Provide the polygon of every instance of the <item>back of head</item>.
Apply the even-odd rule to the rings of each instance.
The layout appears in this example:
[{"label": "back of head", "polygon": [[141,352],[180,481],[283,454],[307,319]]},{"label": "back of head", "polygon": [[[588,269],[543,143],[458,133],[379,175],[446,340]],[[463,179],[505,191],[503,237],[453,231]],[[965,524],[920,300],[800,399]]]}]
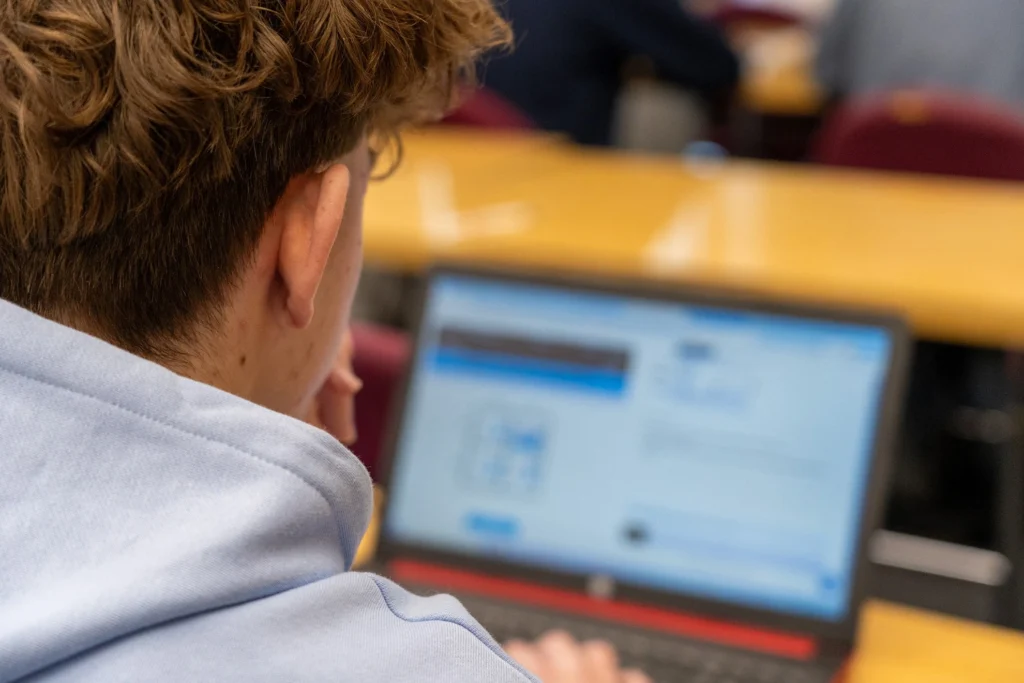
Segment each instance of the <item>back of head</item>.
[{"label": "back of head", "polygon": [[0,297],[56,320],[88,330],[138,354],[159,358],[172,355],[177,344],[216,321],[219,302],[250,256],[269,213],[293,176],[327,164],[353,148],[368,133],[378,140],[390,138],[402,124],[439,115],[480,52],[505,38],[505,27],[486,0],[8,0],[0,9]]}]

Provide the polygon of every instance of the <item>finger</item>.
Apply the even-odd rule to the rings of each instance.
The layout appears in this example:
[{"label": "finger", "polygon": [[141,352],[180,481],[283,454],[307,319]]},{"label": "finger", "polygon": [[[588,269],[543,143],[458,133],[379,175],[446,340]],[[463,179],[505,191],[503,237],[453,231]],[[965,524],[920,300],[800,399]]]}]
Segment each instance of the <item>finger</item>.
[{"label": "finger", "polygon": [[584,664],[587,683],[620,683],[618,654],[611,645],[603,641],[587,641],[582,647]]},{"label": "finger", "polygon": [[328,377],[327,383],[335,388],[348,391],[352,393],[357,393],[361,390],[363,383],[354,372],[349,361],[344,358],[339,356]]},{"label": "finger", "polygon": [[318,396],[319,410],[318,416],[325,429],[341,442],[351,446],[357,439],[355,416],[355,396],[362,388],[362,382],[355,374],[352,367],[352,362],[354,351],[354,341],[350,330],[346,330],[342,338],[340,346],[331,371]]},{"label": "finger", "polygon": [[343,444],[350,445],[355,442],[357,435],[355,420],[355,393],[346,387],[339,388],[335,383],[329,381],[323,386],[318,397],[319,409],[319,418],[325,429]]},{"label": "finger", "polygon": [[544,664],[556,678],[559,683],[585,683],[582,648],[571,635],[564,631],[557,630],[547,634],[538,641],[537,647],[544,659]]},{"label": "finger", "polygon": [[622,672],[620,679],[622,683],[653,683],[652,679],[643,672],[636,669],[630,669]]},{"label": "finger", "polygon": [[362,388],[362,383],[353,370],[353,360],[355,351],[354,338],[349,328],[344,333],[332,367],[332,372],[327,381],[334,384],[336,388],[356,393]]},{"label": "finger", "polygon": [[504,649],[511,655],[515,652],[523,652],[534,649],[527,643],[520,639],[513,639],[504,644]]},{"label": "finger", "polygon": [[512,640],[505,646],[505,650],[508,655],[526,669],[535,675],[541,677],[545,675],[542,658],[539,652],[535,647],[520,640]]}]

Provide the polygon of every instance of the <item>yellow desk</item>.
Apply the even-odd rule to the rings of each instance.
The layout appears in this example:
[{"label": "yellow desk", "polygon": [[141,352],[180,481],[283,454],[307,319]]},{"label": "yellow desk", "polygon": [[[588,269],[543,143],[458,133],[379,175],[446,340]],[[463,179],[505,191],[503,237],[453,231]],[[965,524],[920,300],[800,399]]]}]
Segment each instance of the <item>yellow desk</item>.
[{"label": "yellow desk", "polygon": [[394,177],[371,188],[366,209],[366,252],[369,263],[411,271],[438,259],[638,278],[651,278],[746,290],[805,300],[903,310],[922,338],[996,346],[1024,346],[1024,188],[1016,185],[836,171],[818,168],[738,162],[693,166],[674,159],[651,159],[570,147],[548,137],[519,139],[438,130],[407,135],[405,163]]},{"label": "yellow desk", "polygon": [[1024,635],[1000,629],[879,602],[868,604],[864,617],[859,647],[850,672],[849,683],[1019,683],[1024,680]]},{"label": "yellow desk", "polygon": [[764,29],[738,32],[730,39],[742,57],[744,71],[740,81],[739,98],[745,107],[758,114],[782,116],[811,116],[821,113],[826,97],[814,77],[814,63],[816,48],[816,38],[811,30],[801,27],[782,29]]},{"label": "yellow desk", "polygon": [[[856,656],[851,664],[847,683],[1021,683],[1024,679],[1024,634],[1020,634],[880,602],[872,602],[866,608]],[[382,493],[377,492],[377,513],[360,550],[360,565],[371,558],[376,547]]]}]

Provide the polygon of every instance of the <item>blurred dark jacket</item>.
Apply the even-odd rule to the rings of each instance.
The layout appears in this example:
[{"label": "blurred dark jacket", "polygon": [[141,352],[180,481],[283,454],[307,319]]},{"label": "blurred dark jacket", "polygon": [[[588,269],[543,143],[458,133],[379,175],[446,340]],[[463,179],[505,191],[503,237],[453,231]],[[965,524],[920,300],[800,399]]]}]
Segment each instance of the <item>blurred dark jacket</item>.
[{"label": "blurred dark jacket", "polygon": [[631,57],[646,57],[653,66],[657,78],[700,93],[715,95],[735,85],[739,71],[738,62],[716,26],[683,11],[680,0],[504,0],[500,3],[516,34],[516,47],[511,53],[496,55],[485,65],[483,82],[520,108],[544,129],[568,133],[578,143],[603,145],[609,143],[616,100],[623,83],[625,65]]},{"label": "blurred dark jacket", "polygon": [[817,65],[818,79],[832,96],[860,95],[905,88],[935,88],[985,96],[1011,104],[1024,105],[1024,0],[840,0],[833,17],[824,34]]}]

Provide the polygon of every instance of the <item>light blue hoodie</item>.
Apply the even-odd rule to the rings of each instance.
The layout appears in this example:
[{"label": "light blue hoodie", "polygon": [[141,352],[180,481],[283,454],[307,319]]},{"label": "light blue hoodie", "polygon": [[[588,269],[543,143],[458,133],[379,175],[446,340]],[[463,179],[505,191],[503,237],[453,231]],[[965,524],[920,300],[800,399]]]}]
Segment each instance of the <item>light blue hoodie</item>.
[{"label": "light blue hoodie", "polygon": [[0,681],[73,681],[77,683],[212,682],[525,682],[531,680],[452,598],[417,599],[381,577],[348,572],[371,510],[371,483],[361,463],[325,433],[202,384],[195,383],[95,339],[0,301]]}]

